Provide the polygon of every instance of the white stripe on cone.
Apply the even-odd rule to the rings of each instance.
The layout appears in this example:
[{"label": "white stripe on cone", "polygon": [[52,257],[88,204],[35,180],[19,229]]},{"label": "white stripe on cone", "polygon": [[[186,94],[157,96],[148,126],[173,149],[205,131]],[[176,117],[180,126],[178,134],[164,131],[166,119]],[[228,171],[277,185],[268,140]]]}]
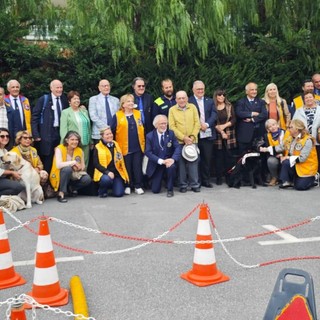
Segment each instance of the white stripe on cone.
[{"label": "white stripe on cone", "polygon": [[194,259],[194,261],[193,262],[200,265],[210,265],[216,263],[216,260],[214,250],[213,248],[207,249],[201,249],[195,248]]},{"label": "white stripe on cone", "polygon": [[0,270],[8,269],[9,268],[13,266],[13,263],[11,251],[9,251],[9,252],[1,254],[0,255]]},{"label": "white stripe on cone", "polygon": [[55,266],[46,268],[41,268],[35,267],[34,278],[34,282],[33,280],[34,285],[40,286],[51,285],[58,282],[59,281],[57,269],[55,264]]},{"label": "white stripe on cone", "polygon": [[1,225],[0,226],[0,240],[3,240],[8,239],[8,235],[6,231],[5,225],[3,224]]},{"label": "white stripe on cone", "polygon": [[49,235],[45,235],[47,236],[40,236],[38,237],[37,248],[37,252],[39,253],[43,253],[52,252],[53,250],[52,242],[51,240],[51,236]]},{"label": "white stripe on cone", "polygon": [[201,220],[201,218],[198,222],[197,234],[200,235],[211,235],[211,231],[210,227],[209,220]]}]

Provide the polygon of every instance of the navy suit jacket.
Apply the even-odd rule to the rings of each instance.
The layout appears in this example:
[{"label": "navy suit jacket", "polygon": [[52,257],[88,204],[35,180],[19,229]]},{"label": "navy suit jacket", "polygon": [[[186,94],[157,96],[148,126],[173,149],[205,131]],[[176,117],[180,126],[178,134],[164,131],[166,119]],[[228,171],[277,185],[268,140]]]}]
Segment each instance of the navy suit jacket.
[{"label": "navy suit jacket", "polygon": [[[142,100],[144,111],[144,123],[145,133],[147,133],[153,130],[153,126],[152,121],[153,121],[152,117],[153,99],[152,95],[148,94],[149,93],[144,93],[142,96]],[[137,95],[133,94],[134,96],[134,103],[138,105],[137,106],[139,105],[139,98]],[[137,109],[139,109],[138,106]]]},{"label": "navy suit jacket", "polygon": [[161,159],[166,159],[171,158],[178,162],[181,156],[182,149],[182,145],[179,144],[172,130],[167,130],[164,134],[164,146],[163,151],[160,146],[157,131],[157,129],[152,130],[154,131],[148,133],[146,137],[146,145],[145,154],[149,159],[146,171],[146,174],[150,177],[153,175],[158,165],[159,167],[158,160]]},{"label": "navy suit jacket", "polygon": [[[41,138],[41,141],[39,143],[39,148],[38,150],[41,155],[49,155],[51,151],[51,146],[55,136],[54,131],[53,133],[54,127],[53,128],[54,120],[54,112],[52,109],[53,103],[51,93],[49,93],[47,102],[44,107],[45,96],[40,97],[32,111],[31,119],[31,123],[32,133],[34,139]],[[66,109],[69,105],[67,98],[63,93],[60,98],[60,101],[62,109]]]},{"label": "navy suit jacket", "polygon": [[[237,139],[239,142],[246,143],[252,142],[255,137],[264,136],[265,132],[265,122],[268,118],[268,114],[265,101],[259,98],[255,97],[253,104],[246,97],[241,99],[237,102],[235,110],[237,118]],[[252,112],[259,112],[259,115],[255,117],[250,116]],[[255,122],[244,122],[245,119],[250,119],[253,118]]]},{"label": "navy suit jacket", "polygon": [[[209,127],[212,131],[212,137],[206,139],[211,140],[217,139],[216,138],[216,134],[215,125],[217,118],[217,113],[214,106],[214,102],[213,99],[207,97],[203,97],[205,117],[205,122],[208,123]],[[199,117],[200,119],[200,112],[198,104],[196,99],[193,95],[189,97],[189,103],[191,103],[195,105],[198,111]]]}]

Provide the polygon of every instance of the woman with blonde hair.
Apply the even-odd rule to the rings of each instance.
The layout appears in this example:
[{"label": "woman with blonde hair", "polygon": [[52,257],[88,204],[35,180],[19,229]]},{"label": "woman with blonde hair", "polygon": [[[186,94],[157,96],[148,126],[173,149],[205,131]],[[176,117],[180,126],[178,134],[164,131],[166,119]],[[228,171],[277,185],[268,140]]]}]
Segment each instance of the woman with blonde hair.
[{"label": "woman with blonde hair", "polygon": [[32,146],[33,139],[30,133],[26,130],[22,131],[17,132],[16,136],[15,141],[16,146],[11,149],[11,152],[15,152],[16,153],[31,164],[34,169],[36,170],[40,177],[40,180],[41,186],[44,186],[48,180],[48,174],[49,173],[44,170],[43,164],[38,154],[36,149]]},{"label": "woman with blonde hair", "polygon": [[286,100],[280,97],[279,94],[277,86],[273,83],[271,83],[267,85],[263,99],[265,100],[267,106],[268,114],[268,119],[273,119],[277,121],[281,129],[286,130],[290,123],[291,117]]},{"label": "woman with blonde hair", "polygon": [[268,148],[261,148],[260,151],[265,152],[270,152],[272,155],[279,152],[281,165],[280,178],[282,182],[279,187],[282,189],[293,187],[297,190],[306,190],[313,186],[318,167],[318,163],[317,154],[315,146],[315,140],[309,133],[304,124],[301,120],[295,119],[290,122],[289,128],[290,136],[281,143],[283,144],[273,147],[269,146]]},{"label": "woman with blonde hair", "polygon": [[140,111],[136,109],[136,105],[134,103],[134,96],[131,94],[124,94],[120,100],[120,109],[114,116],[112,122],[112,129],[114,136],[114,140],[118,143],[123,154],[126,168],[129,176],[129,180],[133,185],[127,184],[125,188],[125,194],[131,194],[131,187],[134,187],[135,193],[140,195],[144,193],[142,186],[142,181],[143,177],[142,170],[142,161],[145,148],[145,133]]}]

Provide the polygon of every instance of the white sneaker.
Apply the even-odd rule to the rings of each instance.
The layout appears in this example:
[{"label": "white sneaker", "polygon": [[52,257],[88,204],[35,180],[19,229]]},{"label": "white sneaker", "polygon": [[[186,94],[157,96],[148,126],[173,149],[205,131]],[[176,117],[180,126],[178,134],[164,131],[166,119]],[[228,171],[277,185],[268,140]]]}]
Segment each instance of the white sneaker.
[{"label": "white sneaker", "polygon": [[131,190],[130,187],[126,187],[124,192],[126,195],[130,195],[131,194]]},{"label": "white sneaker", "polygon": [[140,195],[144,194],[144,190],[141,188],[135,188],[135,193],[139,195]]}]

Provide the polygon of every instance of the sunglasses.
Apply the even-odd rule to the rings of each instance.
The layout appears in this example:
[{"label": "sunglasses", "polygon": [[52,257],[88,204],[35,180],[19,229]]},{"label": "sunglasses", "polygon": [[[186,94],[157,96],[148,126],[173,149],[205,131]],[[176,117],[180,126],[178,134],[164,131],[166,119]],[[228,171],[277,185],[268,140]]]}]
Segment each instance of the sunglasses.
[{"label": "sunglasses", "polygon": [[27,137],[23,136],[22,139],[27,140],[32,140],[34,138],[30,137]]},{"label": "sunglasses", "polygon": [[224,98],[226,94],[224,93],[218,93],[217,96],[224,96]]},{"label": "sunglasses", "polygon": [[5,139],[3,138],[8,138],[9,140],[9,135],[0,135],[0,138]]}]

